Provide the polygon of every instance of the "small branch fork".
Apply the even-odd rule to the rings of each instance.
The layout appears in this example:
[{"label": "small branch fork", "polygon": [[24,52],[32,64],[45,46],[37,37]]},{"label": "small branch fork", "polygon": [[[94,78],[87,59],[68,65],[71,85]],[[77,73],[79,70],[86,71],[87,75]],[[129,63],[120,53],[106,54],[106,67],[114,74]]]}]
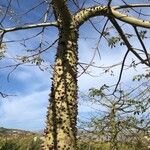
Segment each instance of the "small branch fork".
[{"label": "small branch fork", "polygon": [[147,61],[149,64],[150,67],[150,60],[149,55],[147,51],[144,43],[139,34],[136,26],[133,26],[134,29],[138,39],[140,42],[145,53],[147,60]]},{"label": "small branch fork", "polygon": [[[114,26],[118,32],[124,42],[128,49],[124,57],[120,73],[119,78],[114,91],[115,92],[118,86],[121,79],[122,74],[124,65],[125,63],[126,58],[130,50],[141,62],[149,67],[150,67],[150,64],[141,57],[133,48],[126,37],[123,31],[115,19],[111,18],[109,18],[111,22]],[[147,56],[147,52],[145,49],[146,53],[146,57]],[[139,39],[140,41],[141,42],[141,39]],[[143,43],[144,42],[141,43],[142,45]],[[135,30],[137,31],[136,28]]]},{"label": "small branch fork", "polygon": [[9,96],[13,96],[2,92],[0,92],[0,96],[3,98],[5,98]]},{"label": "small branch fork", "polygon": [[6,98],[8,95],[4,93],[0,92],[0,95],[3,97],[1,98]]}]

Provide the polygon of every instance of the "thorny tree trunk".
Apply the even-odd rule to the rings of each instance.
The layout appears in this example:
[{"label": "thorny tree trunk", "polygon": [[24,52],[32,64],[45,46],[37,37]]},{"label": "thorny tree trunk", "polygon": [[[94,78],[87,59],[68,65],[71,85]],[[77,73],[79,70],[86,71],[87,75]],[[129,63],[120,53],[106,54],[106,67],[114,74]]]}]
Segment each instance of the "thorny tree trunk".
[{"label": "thorny tree trunk", "polygon": [[50,150],[72,150],[76,149],[76,128],[77,106],[77,54],[77,40],[78,36],[76,28],[69,29],[63,28],[65,29],[60,29],[60,36],[56,57],[54,70],[54,74],[51,92],[50,99],[50,105],[48,109],[47,120],[47,127],[45,131],[45,140],[43,149]]},{"label": "thorny tree trunk", "polygon": [[58,30],[59,28],[59,39],[56,57],[54,69],[54,74],[52,84],[51,95],[50,95],[48,112],[47,117],[47,121],[45,133],[45,141],[43,144],[43,150],[76,150],[76,137],[77,131],[76,127],[77,113],[77,63],[78,59],[77,52],[77,48],[78,30],[75,24],[73,17],[68,9],[65,1],[53,0],[52,2],[55,12],[55,16],[58,21],[59,25]]}]

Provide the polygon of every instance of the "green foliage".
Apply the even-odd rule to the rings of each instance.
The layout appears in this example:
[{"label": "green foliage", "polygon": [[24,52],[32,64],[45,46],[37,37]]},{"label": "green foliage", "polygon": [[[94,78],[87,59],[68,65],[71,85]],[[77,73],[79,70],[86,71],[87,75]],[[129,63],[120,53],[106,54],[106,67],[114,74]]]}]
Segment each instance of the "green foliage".
[{"label": "green foliage", "polygon": [[31,62],[37,65],[38,66],[40,66],[42,63],[43,62],[45,61],[39,56],[35,56],[37,57],[34,57],[33,61]]},{"label": "green foliage", "polygon": [[31,63],[36,65],[39,66],[43,63],[41,62],[45,62],[44,61],[39,55],[37,57],[37,55],[33,57],[32,56],[32,60],[30,56],[29,57],[27,56],[21,56],[23,57],[18,56],[18,60],[19,60],[23,63],[30,63],[31,61]]},{"label": "green foliage", "polygon": [[110,145],[109,147],[110,144],[108,143],[94,142],[79,142],[78,145],[78,150],[109,150]]},{"label": "green foliage", "polygon": [[89,88],[90,93],[88,94],[92,97],[97,96],[103,96],[104,94],[102,90],[100,89],[91,88],[90,90]]},{"label": "green foliage", "polygon": [[143,79],[149,79],[150,77],[150,72],[147,72],[149,73],[135,75],[132,80],[135,81],[141,81]]},{"label": "green foliage", "polygon": [[40,150],[41,148],[41,144],[42,142],[39,138],[35,137],[34,138],[30,143],[29,146],[29,150]]},{"label": "green foliage", "polygon": [[[0,150],[41,150],[41,144],[42,142],[40,138],[32,135],[33,136],[28,136],[28,135],[24,137],[19,137],[17,138],[13,137],[9,139],[0,137]],[[110,143],[108,142],[100,142],[102,141],[97,142],[89,141],[87,140],[86,142],[81,140],[82,141],[78,141],[78,150],[110,150]],[[119,150],[148,150],[148,149],[144,144],[142,140],[138,140],[137,142],[133,143],[128,143],[118,142],[118,146]]]},{"label": "green foliage", "polygon": [[29,60],[27,56],[24,56],[19,58],[23,63],[29,62]]},{"label": "green foliage", "polygon": [[6,50],[6,45],[2,44],[0,44],[0,60],[4,57]]},{"label": "green foliage", "polygon": [[[124,41],[122,41],[122,39],[119,35],[117,36],[113,36],[108,38],[108,46],[112,48],[116,47],[117,43],[118,44],[121,46],[125,45]],[[127,37],[125,38],[130,38],[134,35],[128,34],[124,35]],[[108,33],[107,35],[109,35]]]},{"label": "green foliage", "polygon": [[116,47],[116,45],[121,39],[118,37],[112,37],[108,39],[108,46],[112,47],[110,48]]},{"label": "green foliage", "polygon": [[94,97],[98,96],[99,98],[99,96],[104,97],[105,95],[105,93],[104,90],[110,87],[105,84],[104,85],[100,87],[100,89],[93,88],[89,89],[89,95],[90,97]]},{"label": "green foliage", "polygon": [[1,150],[18,150],[20,146],[18,145],[16,140],[9,140],[5,142],[0,149]]},{"label": "green foliage", "polygon": [[146,38],[146,35],[147,31],[145,30],[141,30],[139,33],[139,34],[141,38],[142,39]]},{"label": "green foliage", "polygon": [[[39,137],[31,136],[27,136],[23,137],[12,137],[8,139],[7,138],[3,139],[5,138],[0,138],[0,150],[40,150],[41,148],[41,144],[42,142]],[[36,137],[36,141],[35,139]]]},{"label": "green foliage", "polygon": [[[78,150],[111,150],[110,147],[110,143],[108,142],[79,142],[78,145]],[[119,142],[118,145],[118,150],[149,150],[147,146],[144,145],[142,141],[138,140],[140,141],[138,141],[135,143],[129,143]]]}]

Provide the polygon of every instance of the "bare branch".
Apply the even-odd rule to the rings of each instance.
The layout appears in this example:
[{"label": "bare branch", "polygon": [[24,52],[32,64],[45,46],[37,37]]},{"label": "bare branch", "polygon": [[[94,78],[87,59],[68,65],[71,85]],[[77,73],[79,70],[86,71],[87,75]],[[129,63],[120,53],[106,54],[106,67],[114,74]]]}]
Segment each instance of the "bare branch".
[{"label": "bare branch", "polygon": [[150,4],[125,4],[127,5],[116,6],[112,7],[116,10],[119,9],[129,8],[133,8],[146,7],[150,7]]},{"label": "bare branch", "polygon": [[110,19],[110,20],[118,32],[122,39],[126,45],[128,49],[129,50],[144,64],[148,66],[150,65],[143,59],[141,57],[133,48],[132,46],[126,37],[123,31],[115,19],[111,18]]},{"label": "bare branch", "polygon": [[144,43],[140,36],[136,27],[134,26],[133,26],[139,41],[140,41],[141,44],[145,53],[148,63],[150,64],[149,56],[147,55],[149,55],[147,51]]},{"label": "bare branch", "polygon": [[113,93],[115,93],[115,91],[116,91],[119,84],[121,80],[122,75],[124,66],[125,65],[125,61],[129,52],[129,51],[128,49],[123,59],[123,62],[122,63],[120,72],[118,81],[116,85],[115,89]]},{"label": "bare branch", "polygon": [[1,94],[2,98],[5,98],[9,95],[2,92],[0,92],[0,96]]},{"label": "bare branch", "polygon": [[3,31],[4,33],[16,31],[20,30],[29,29],[43,27],[47,27],[52,26],[57,27],[58,26],[57,22],[46,22],[48,23],[43,23],[33,24],[16,27],[12,27],[12,28],[1,29],[0,31]]},{"label": "bare branch", "polygon": [[11,0],[9,0],[7,8],[5,13],[3,17],[0,22],[1,25],[2,23],[6,17],[7,14],[9,10],[11,4]]}]

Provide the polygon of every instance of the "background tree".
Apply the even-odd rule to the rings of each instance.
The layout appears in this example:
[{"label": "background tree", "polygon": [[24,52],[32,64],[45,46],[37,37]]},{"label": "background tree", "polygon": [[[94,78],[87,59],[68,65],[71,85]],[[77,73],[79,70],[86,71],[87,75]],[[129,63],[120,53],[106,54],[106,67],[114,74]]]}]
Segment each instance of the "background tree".
[{"label": "background tree", "polygon": [[104,85],[100,89],[94,88],[90,89],[89,95],[82,94],[84,104],[86,103],[95,110],[91,114],[92,118],[87,121],[81,121],[79,128],[84,134],[87,133],[83,138],[81,136],[81,141],[85,139],[85,136],[87,136],[87,143],[91,141],[98,143],[101,145],[108,142],[110,150],[128,149],[132,148],[133,149],[148,149],[148,143],[144,142],[145,136],[149,137],[149,130],[150,126],[149,117],[149,107],[150,109],[149,100],[149,87],[145,86],[143,81],[143,83],[139,85],[135,88],[125,92],[120,87],[120,90],[116,91],[115,95],[112,94],[111,87]]},{"label": "background tree", "polygon": [[[22,31],[26,29],[42,28],[42,30],[35,35],[24,39],[20,41],[28,52],[32,52],[29,54],[12,58],[15,60],[15,64],[11,65],[13,69],[8,76],[8,80],[11,73],[19,66],[26,63],[35,63],[41,70],[41,65],[44,60],[41,58],[41,54],[48,50],[57,43],[55,63],[53,67],[53,75],[51,92],[49,101],[50,103],[48,107],[47,121],[45,133],[45,140],[43,145],[43,149],[72,149],[76,149],[76,137],[77,131],[76,127],[77,109],[77,64],[83,69],[84,73],[88,67],[92,65],[93,60],[88,64],[79,63],[78,58],[78,43],[79,29],[85,22],[89,21],[94,28],[100,35],[99,42],[103,36],[111,47],[114,47],[117,42],[127,47],[127,50],[122,61],[119,79],[114,92],[116,91],[121,78],[126,59],[129,53],[133,53],[140,62],[137,62],[144,64],[149,67],[150,65],[149,58],[149,54],[143,42],[142,38],[145,37],[146,31],[138,31],[137,27],[150,28],[150,22],[142,18],[136,18],[129,16],[130,12],[127,11],[123,12],[125,10],[130,9],[136,12],[135,8],[148,8],[150,4],[127,4],[122,0],[118,6],[113,6],[113,1],[106,1],[102,4],[94,1],[73,1],[75,0],[67,1],[61,0],[41,1],[23,14],[24,16],[32,11],[42,5],[43,11],[38,16],[39,20],[30,20],[24,18],[20,21],[15,12],[21,6],[21,2],[9,0],[6,4],[5,11],[2,16],[0,24],[1,24],[1,44],[6,44],[8,43],[4,40],[6,35],[17,31]],[[142,49],[135,49],[132,45],[129,39],[133,35],[125,33],[121,26],[121,22],[131,25],[140,44]],[[57,39],[55,39],[50,45],[49,41],[46,45],[46,41],[43,42],[43,34],[48,27],[56,27],[58,31]],[[41,39],[37,47],[27,50],[26,45],[31,45],[32,39],[38,36],[40,33]],[[105,19],[99,23],[103,25],[101,33],[90,18],[97,17],[98,15],[98,19],[103,18]],[[107,25],[113,27],[112,31],[108,31]],[[145,16],[143,13],[137,13],[141,17]],[[5,68],[10,67],[10,65],[6,65]],[[98,47],[95,51],[99,52]],[[9,24],[10,20],[14,20]],[[30,39],[30,43],[26,42]],[[15,8],[17,4],[18,8]],[[121,13],[120,10],[123,10]]]}]

